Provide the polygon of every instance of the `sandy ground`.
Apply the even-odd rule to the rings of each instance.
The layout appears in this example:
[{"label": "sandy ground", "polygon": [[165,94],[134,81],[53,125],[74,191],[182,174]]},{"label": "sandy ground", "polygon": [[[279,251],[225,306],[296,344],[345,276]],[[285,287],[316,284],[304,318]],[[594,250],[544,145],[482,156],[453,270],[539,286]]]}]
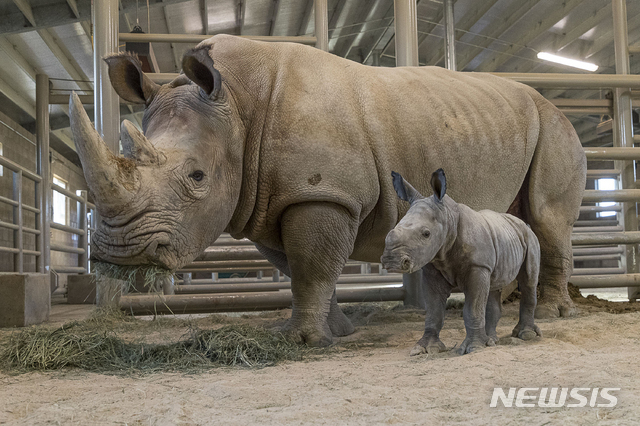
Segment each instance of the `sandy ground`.
[{"label": "sandy ground", "polygon": [[[98,425],[277,424],[517,424],[540,425],[571,424],[638,424],[640,420],[640,339],[639,334],[640,314],[634,305],[613,315],[607,307],[582,304],[580,316],[573,318],[537,322],[545,335],[541,340],[519,344],[506,337],[504,344],[464,356],[447,353],[409,357],[409,350],[422,333],[422,314],[415,310],[358,312],[352,315],[358,329],[354,335],[341,339],[330,354],[261,369],[221,368],[198,374],[156,373],[135,377],[98,374],[75,370],[0,376],[0,424],[23,425],[58,424]],[[616,408],[488,408],[494,387],[553,387],[618,387]],[[449,310],[441,338],[450,348],[465,338],[460,309]],[[499,336],[508,336],[516,321],[517,303],[507,304],[498,331]],[[273,324],[286,312],[259,320]],[[81,316],[87,312],[79,308],[72,315]]]}]

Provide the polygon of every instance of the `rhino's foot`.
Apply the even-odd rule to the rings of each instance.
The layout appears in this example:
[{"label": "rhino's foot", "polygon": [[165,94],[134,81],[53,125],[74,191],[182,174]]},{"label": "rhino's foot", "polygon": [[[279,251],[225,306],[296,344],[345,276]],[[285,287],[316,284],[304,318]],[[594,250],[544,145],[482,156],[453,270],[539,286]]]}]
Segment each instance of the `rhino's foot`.
[{"label": "rhino's foot", "polygon": [[518,323],[512,332],[512,337],[517,337],[521,339],[526,341],[531,340],[536,337],[542,337],[542,333],[538,326],[534,324],[530,325],[522,325]]},{"label": "rhino's foot", "polygon": [[540,319],[544,319],[574,316],[577,312],[577,311],[573,302],[568,295],[557,294],[553,295],[544,295],[538,302],[535,311],[535,318]]},{"label": "rhino's foot", "polygon": [[414,356],[426,353],[431,355],[446,351],[446,347],[444,343],[437,338],[428,342],[424,342],[423,339],[419,340],[414,347],[410,350],[410,356]]},{"label": "rhino's foot", "polygon": [[460,355],[467,354],[484,348],[488,346],[496,346],[496,341],[492,338],[480,333],[476,333],[471,335],[468,334],[467,336],[460,346],[456,351]]},{"label": "rhino's foot", "polygon": [[325,347],[330,345],[333,343],[333,339],[331,331],[327,323],[322,326],[316,326],[313,324],[305,324],[290,318],[285,324],[276,331],[278,331],[300,344],[305,343],[309,346],[314,347]]},{"label": "rhino's foot", "polygon": [[346,336],[352,334],[355,330],[355,328],[349,319],[342,311],[336,303],[335,308],[332,304],[327,321],[331,332],[333,336],[339,337]]}]

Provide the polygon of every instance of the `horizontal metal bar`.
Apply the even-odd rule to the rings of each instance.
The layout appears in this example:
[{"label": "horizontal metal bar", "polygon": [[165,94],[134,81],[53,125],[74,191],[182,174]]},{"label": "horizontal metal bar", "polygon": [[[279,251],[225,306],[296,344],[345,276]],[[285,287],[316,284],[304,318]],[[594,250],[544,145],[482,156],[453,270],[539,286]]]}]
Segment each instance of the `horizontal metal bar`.
[{"label": "horizontal metal bar", "polygon": [[605,107],[612,108],[613,104],[612,100],[608,99],[566,99],[556,98],[549,101],[554,105],[559,108],[564,107]]},{"label": "horizontal metal bar", "polygon": [[31,255],[38,256],[42,253],[40,251],[32,250],[24,250],[23,248],[23,254],[27,255]]},{"label": "horizontal metal bar", "polygon": [[[121,42],[156,42],[179,43],[199,43],[212,37],[212,35],[184,34],[172,34],[120,33],[119,38]],[[316,45],[316,36],[238,36],[243,38],[257,41],[270,42],[286,42],[299,43],[309,45]]]},{"label": "horizontal metal bar", "polygon": [[84,254],[85,250],[81,248],[76,247],[62,244],[57,244],[51,243],[50,246],[50,250],[55,251],[71,253],[80,254]]},{"label": "horizontal metal bar", "polygon": [[584,149],[588,161],[589,160],[640,160],[640,148],[630,147],[604,147],[592,148],[588,147]]},{"label": "horizontal metal bar", "polygon": [[219,237],[212,245],[212,247],[223,246],[254,246],[254,243],[247,239],[233,239],[230,235],[226,234]]},{"label": "horizontal metal bar", "polygon": [[579,233],[583,233],[606,232],[622,232],[624,229],[622,225],[616,226],[595,226],[573,227],[573,234]]},{"label": "horizontal metal bar", "polygon": [[614,260],[619,260],[621,256],[621,254],[602,254],[601,255],[597,255],[575,256],[574,254],[573,260],[576,261],[591,261]]},{"label": "horizontal metal bar", "polygon": [[640,135],[637,135],[633,136],[633,139],[634,143],[640,143]]},{"label": "horizontal metal bar", "polygon": [[[123,311],[134,315],[153,314],[178,314],[193,313],[226,312],[261,311],[287,308],[291,306],[292,296],[290,289],[264,293],[249,293],[205,295],[187,295],[183,294],[166,296],[157,294],[146,295],[122,296],[120,300],[120,307]],[[338,303],[348,303],[372,301],[393,301],[404,300],[404,288],[396,286],[377,286],[369,288],[342,288],[336,290]]]},{"label": "horizontal metal bar", "polygon": [[95,210],[96,208],[95,204],[91,203],[87,201],[86,204],[87,208],[90,209]]},{"label": "horizontal metal bar", "polygon": [[618,212],[622,211],[622,209],[621,205],[617,204],[618,205],[606,206],[581,206],[580,208],[580,212],[600,212],[611,211]]},{"label": "horizontal metal bar", "polygon": [[[70,95],[64,94],[49,94],[49,105],[68,105],[69,103]],[[94,95],[78,95],[82,104],[93,105],[94,103]]]},{"label": "horizontal metal bar", "polygon": [[267,282],[246,284],[208,284],[176,285],[174,288],[176,294],[198,294],[221,293],[259,292],[270,291],[277,291],[283,289],[288,289],[292,286],[290,282]]},{"label": "horizontal metal bar", "polygon": [[83,198],[72,192],[53,183],[51,183],[51,189],[52,189],[72,199],[81,203],[84,203],[85,201]]},{"label": "horizontal metal bar", "polygon": [[627,232],[609,233],[594,233],[572,234],[571,239],[573,245],[589,245],[600,244],[604,245],[609,244],[636,244],[640,243],[640,231],[625,231]]},{"label": "horizontal metal bar", "polygon": [[615,178],[621,174],[620,170],[612,169],[593,169],[591,170],[587,170],[587,178],[603,178],[610,177]]},{"label": "horizontal metal bar", "polygon": [[620,274],[625,274],[625,269],[621,267],[616,268],[573,268],[573,276],[584,275],[589,275]]},{"label": "horizontal metal bar", "polygon": [[28,211],[39,214],[40,213],[40,209],[24,204],[22,204],[22,209]]},{"label": "horizontal metal bar", "polygon": [[59,266],[51,266],[51,269],[58,273],[74,273],[81,274],[86,272],[85,268],[80,267],[66,266],[63,265]]},{"label": "horizontal metal bar", "polygon": [[629,54],[640,54],[640,45],[629,45],[628,50]]},{"label": "horizontal metal bar", "polygon": [[582,227],[605,226],[615,226],[619,224],[618,220],[614,218],[615,219],[607,219],[585,220],[579,220],[574,223],[574,227]]},{"label": "horizontal metal bar", "polygon": [[85,233],[83,230],[69,226],[60,224],[52,221],[49,224],[51,228],[62,231],[72,233],[78,235],[84,235]]},{"label": "horizontal metal bar", "polygon": [[620,246],[614,247],[599,247],[587,248],[581,247],[577,248],[573,248],[572,252],[574,257],[579,256],[593,255],[600,254],[609,254],[622,253],[624,252],[624,248]]},{"label": "horizontal metal bar", "polygon": [[502,77],[511,79],[530,86],[538,88],[627,88],[640,89],[640,75],[622,74],[576,74],[554,73],[491,73],[491,74]]},{"label": "horizontal metal bar", "polygon": [[33,181],[37,182],[41,182],[41,177],[25,168],[12,161],[7,159],[6,157],[0,156],[0,165],[6,167],[11,170],[15,172],[22,171],[23,176],[28,178]]},{"label": "horizontal metal bar", "polygon": [[640,200],[640,189],[623,189],[619,190],[604,191],[596,190],[586,190],[585,189],[582,202],[600,202],[604,201],[623,202]]},{"label": "horizontal metal bar", "polygon": [[622,274],[618,275],[572,276],[570,282],[580,288],[601,288],[624,287],[631,287],[640,286],[640,274]]},{"label": "horizontal metal bar", "polygon": [[6,197],[0,196],[0,202],[2,202],[16,207],[20,204],[16,201]]},{"label": "horizontal metal bar", "polygon": [[199,269],[233,268],[252,267],[259,267],[267,269],[274,268],[274,266],[265,259],[259,259],[257,260],[242,260],[220,261],[195,261],[181,268],[184,270]]},{"label": "horizontal metal bar", "polygon": [[0,220],[0,227],[1,227],[14,230],[18,230],[19,228],[19,226],[18,225],[6,222]]},{"label": "horizontal metal bar", "polygon": [[0,252],[16,253],[20,253],[20,250],[16,248],[1,246],[0,247]]},{"label": "horizontal metal bar", "polygon": [[568,115],[597,115],[610,114],[614,111],[610,108],[602,107],[561,107],[557,109],[559,109],[563,114]]}]

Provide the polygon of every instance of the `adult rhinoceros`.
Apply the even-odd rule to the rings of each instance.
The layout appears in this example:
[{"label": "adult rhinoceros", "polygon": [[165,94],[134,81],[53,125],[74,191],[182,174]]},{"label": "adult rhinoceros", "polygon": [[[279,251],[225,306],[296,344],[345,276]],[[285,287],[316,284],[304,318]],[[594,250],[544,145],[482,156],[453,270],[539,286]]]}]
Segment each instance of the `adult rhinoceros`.
[{"label": "adult rhinoceros", "polygon": [[292,278],[293,313],[285,328],[311,344],[329,344],[333,335],[351,334],[353,327],[335,302],[335,283],[347,259],[379,262],[386,236],[409,208],[395,196],[390,171],[399,172],[422,192],[428,190],[430,173],[443,166],[447,171],[451,197],[474,208],[506,212],[510,207],[529,223],[541,242],[542,256],[540,280],[542,293],[538,314],[549,316],[567,315],[573,310],[566,283],[572,271],[571,228],[578,215],[585,182],[586,158],[570,123],[555,107],[530,87],[490,75],[452,72],[438,67],[402,68],[377,68],[364,66],[310,47],[287,43],[269,44],[220,34],[200,44],[183,57],[183,75],[160,87],[142,73],[138,60],[124,53],[106,58],[113,87],[124,100],[146,105],[143,123],[144,135],[126,120],[120,129],[125,158],[112,156],[93,128],[77,99],[72,102],[72,125],[78,152],[102,220],[92,242],[93,257],[116,264],[157,264],[173,270],[191,262],[225,230],[237,238],[245,237],[254,242],[262,254]]}]

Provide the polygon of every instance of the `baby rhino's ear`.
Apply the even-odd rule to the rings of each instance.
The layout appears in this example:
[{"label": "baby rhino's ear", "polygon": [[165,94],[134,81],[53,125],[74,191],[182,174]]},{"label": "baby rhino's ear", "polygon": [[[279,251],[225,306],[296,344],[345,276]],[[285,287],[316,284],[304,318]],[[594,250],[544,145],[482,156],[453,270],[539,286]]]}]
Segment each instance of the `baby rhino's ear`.
[{"label": "baby rhino's ear", "polygon": [[417,200],[424,198],[422,195],[405,180],[403,178],[400,174],[392,171],[393,186],[399,198],[405,201],[412,203]]},{"label": "baby rhino's ear", "polygon": [[443,169],[441,168],[432,174],[431,181],[431,185],[434,192],[434,197],[437,202],[441,202],[444,197],[446,193],[446,177]]}]

